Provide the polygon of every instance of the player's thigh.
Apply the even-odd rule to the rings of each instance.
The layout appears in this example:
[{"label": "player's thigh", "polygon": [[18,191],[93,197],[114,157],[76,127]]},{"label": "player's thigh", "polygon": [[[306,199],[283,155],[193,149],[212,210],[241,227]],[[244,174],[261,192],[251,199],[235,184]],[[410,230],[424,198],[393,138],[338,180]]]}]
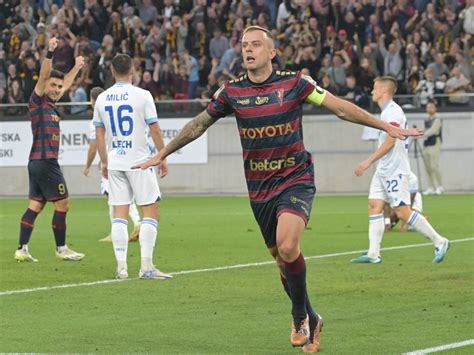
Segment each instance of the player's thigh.
[{"label": "player's thigh", "polygon": [[[389,198],[385,186],[385,179],[377,174],[374,174],[371,181],[368,199],[369,199],[369,214],[382,213],[374,211],[379,207],[375,205],[377,200],[389,203]],[[383,205],[382,208],[383,210]]]},{"label": "player's thigh", "polygon": [[161,200],[161,195],[155,171],[152,167],[144,170],[128,171],[127,174],[128,179],[135,198],[135,203],[139,206],[144,206],[151,205],[160,200]]},{"label": "player's thigh", "polygon": [[418,179],[416,175],[412,173],[413,174],[408,175],[408,179],[409,187],[410,194],[415,194],[419,189],[419,184]]},{"label": "player's thigh", "polygon": [[[69,198],[68,197],[68,191],[65,179],[57,160],[51,159],[47,159],[43,160],[39,160],[37,164],[38,164],[36,171],[35,178],[40,191],[45,200],[53,202]],[[61,207],[61,211],[65,211],[65,209]]]},{"label": "player's thigh", "polygon": [[268,201],[264,202],[251,202],[251,207],[256,221],[259,226],[262,235],[267,248],[271,249],[276,247],[276,243],[277,211],[276,206],[277,208],[276,199],[274,198]]},{"label": "player's thigh", "polygon": [[133,191],[130,185],[127,175],[125,171],[109,170],[108,177],[108,201],[109,205],[116,206],[130,205],[133,201]]},{"label": "player's thigh", "polygon": [[296,258],[299,254],[299,246],[300,240],[311,214],[312,205],[316,190],[314,185],[297,185],[288,189],[278,197],[277,215],[278,221],[276,236],[278,249],[281,255],[284,259],[290,257],[290,259]]},{"label": "player's thigh", "polygon": [[408,175],[401,174],[397,174],[389,177],[384,177],[384,182],[390,205],[393,208],[400,206],[411,206],[411,199],[409,190],[409,186]]},{"label": "player's thigh", "polygon": [[47,200],[43,195],[43,194],[39,180],[42,179],[43,173],[43,168],[40,160],[33,160],[28,163],[29,188],[29,197],[30,201],[35,201],[39,203],[35,204],[30,202],[30,208],[38,212],[40,209],[36,210],[31,207],[37,208]]}]

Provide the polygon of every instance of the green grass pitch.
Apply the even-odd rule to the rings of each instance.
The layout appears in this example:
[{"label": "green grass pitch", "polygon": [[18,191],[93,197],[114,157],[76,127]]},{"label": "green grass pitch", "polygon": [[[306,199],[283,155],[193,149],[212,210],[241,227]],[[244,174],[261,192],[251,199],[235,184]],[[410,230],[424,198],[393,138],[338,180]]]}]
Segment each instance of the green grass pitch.
[{"label": "green grass pitch", "polygon": [[[129,273],[132,279],[128,281],[41,290],[36,288],[101,281],[114,278],[115,261],[111,244],[98,242],[110,229],[105,198],[72,198],[68,220],[68,242],[74,250],[87,253],[82,262],[64,262],[54,258],[54,240],[51,229],[52,205],[38,217],[29,250],[39,263],[16,263],[13,256],[17,243],[20,218],[26,206],[26,200],[0,199],[0,352],[111,353],[149,352],[166,354],[175,353],[298,354],[302,349],[292,349],[289,342],[290,304],[281,287],[276,267],[272,264],[181,274],[170,280],[137,280],[140,256],[138,242],[129,245]],[[432,265],[433,247],[425,246],[382,251],[383,263],[379,265],[353,265],[350,261],[356,254],[307,259],[308,290],[313,304],[326,321],[322,336],[322,352],[328,354],[381,353],[400,353],[474,339],[474,239],[453,244],[444,262],[438,265]],[[244,197],[166,197],[162,203],[162,214],[154,262],[166,273],[271,261],[250,210],[248,199]],[[367,249],[367,198],[360,196],[316,196],[311,220],[303,237],[302,248],[305,256],[334,254]],[[474,195],[447,195],[425,197],[425,212],[437,230],[452,240],[474,237]],[[420,234],[391,232],[384,235],[383,247],[423,244],[427,242]],[[466,354],[474,353],[474,345],[445,352]],[[30,289],[34,292],[5,294],[5,291]]]}]

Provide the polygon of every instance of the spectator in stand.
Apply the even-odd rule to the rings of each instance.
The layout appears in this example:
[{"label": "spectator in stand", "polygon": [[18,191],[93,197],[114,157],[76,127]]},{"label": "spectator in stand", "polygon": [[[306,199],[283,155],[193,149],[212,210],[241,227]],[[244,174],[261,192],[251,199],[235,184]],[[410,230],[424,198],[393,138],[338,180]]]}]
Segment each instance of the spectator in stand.
[{"label": "spectator in stand", "polygon": [[373,88],[373,84],[374,80],[377,76],[375,72],[373,67],[371,67],[370,63],[368,58],[363,58],[361,61],[360,67],[356,68],[355,73],[357,86],[361,87],[363,91],[366,95],[370,95]]},{"label": "spectator in stand", "polygon": [[175,94],[174,85],[174,76],[172,71],[168,63],[162,63],[161,69],[159,77],[160,93],[161,93],[160,98],[161,99],[169,100],[174,98],[174,92]]},{"label": "spectator in stand", "polygon": [[222,35],[222,31],[220,28],[216,28],[213,33],[213,37],[210,42],[209,49],[211,57],[220,60],[223,55],[225,51],[229,49],[229,43],[228,39],[224,36]]},{"label": "spectator in stand", "polygon": [[241,54],[241,46],[240,42],[238,42],[232,47],[225,51],[216,69],[216,73],[218,76],[222,74],[228,75],[231,71],[231,67],[232,65],[235,61]]},{"label": "spectator in stand", "polygon": [[[143,89],[148,90],[152,95],[155,101],[158,101],[160,96],[160,91],[158,83],[154,79],[155,74],[155,70],[153,74],[148,71],[144,71],[142,77],[142,79],[139,86]],[[159,69],[160,65],[157,61],[157,66],[158,66],[156,71],[159,72]]]},{"label": "spectator in stand", "polygon": [[110,20],[107,25],[105,30],[105,34],[106,33],[112,36],[114,42],[114,46],[119,46],[127,37],[126,29],[124,24],[118,12],[113,12],[111,15]]},{"label": "spectator in stand", "polygon": [[449,95],[448,99],[449,103],[454,104],[465,104],[469,102],[469,97],[464,95],[471,90],[471,83],[462,73],[460,67],[456,67],[452,69],[451,77],[446,81],[445,92]]},{"label": "spectator in stand", "polygon": [[156,20],[158,15],[158,11],[156,7],[153,5],[151,0],[142,0],[142,4],[139,8],[139,16],[141,20],[144,24],[152,23]]},{"label": "spectator in stand", "polygon": [[[26,102],[25,97],[22,90],[21,85],[19,80],[15,80],[12,83],[10,91],[9,89],[8,98],[8,103],[11,104],[15,104],[22,103]],[[12,107],[7,110],[8,114],[13,116],[21,114],[23,110],[19,107]]]},{"label": "spectator in stand", "polygon": [[55,69],[66,73],[70,71],[73,67],[75,62],[74,55],[74,49],[71,45],[71,42],[67,39],[63,37],[58,37],[58,46],[54,53],[54,57]]},{"label": "spectator in stand", "polygon": [[24,60],[24,64],[20,75],[22,78],[22,85],[23,93],[26,98],[30,97],[39,78],[39,63],[33,55],[28,55]]},{"label": "spectator in stand", "polygon": [[341,50],[332,58],[332,66],[328,69],[328,74],[330,77],[332,82],[338,90],[346,84],[346,77],[347,71],[351,64],[351,61],[347,54],[345,50]]},{"label": "spectator in stand", "polygon": [[324,89],[334,95],[338,94],[337,93],[337,89],[333,84],[330,76],[325,74],[325,75],[322,76],[321,82],[319,85]]},{"label": "spectator in stand", "polygon": [[425,79],[421,80],[418,84],[415,90],[416,96],[416,103],[415,101],[416,106],[426,106],[429,101],[434,101],[435,85],[433,73],[430,69],[426,69],[424,72]]},{"label": "spectator in stand", "polygon": [[196,58],[207,57],[209,54],[209,35],[207,32],[205,24],[202,22],[198,22],[196,25],[196,31],[192,35],[192,53]]},{"label": "spectator in stand", "polygon": [[379,49],[380,53],[384,60],[383,73],[384,76],[390,76],[394,77],[399,81],[403,79],[403,60],[400,54],[401,53],[402,45],[399,39],[397,38],[390,43],[387,50],[385,46],[385,35],[381,35],[379,38]]},{"label": "spectator in stand", "polygon": [[196,91],[199,84],[199,65],[198,61],[194,57],[190,55],[188,51],[185,50],[180,52],[180,59],[181,63],[185,65],[187,73],[188,79],[188,92],[187,94],[189,99],[194,99],[196,96]]},{"label": "spectator in stand", "polygon": [[439,79],[442,74],[449,74],[449,70],[447,65],[444,62],[444,54],[441,53],[437,53],[435,57],[435,61],[434,62],[429,64],[427,68],[431,70],[433,74],[433,78],[436,82]]},{"label": "spectator in stand", "polygon": [[[72,103],[81,102],[87,102],[88,100],[87,93],[84,87],[84,85],[79,76],[74,82],[71,86],[69,92],[69,98]],[[88,105],[73,105],[70,110],[72,114],[79,114],[84,113],[88,110]]]}]

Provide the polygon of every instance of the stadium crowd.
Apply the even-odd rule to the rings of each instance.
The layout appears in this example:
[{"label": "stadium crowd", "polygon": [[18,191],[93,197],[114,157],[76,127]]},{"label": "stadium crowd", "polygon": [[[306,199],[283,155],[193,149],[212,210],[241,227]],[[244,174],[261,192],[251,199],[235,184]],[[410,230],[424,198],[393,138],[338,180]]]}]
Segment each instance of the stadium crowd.
[{"label": "stadium crowd", "polygon": [[[126,53],[133,57],[135,71],[134,84],[149,90],[156,100],[209,98],[226,79],[236,78],[243,71],[240,39],[246,25],[255,24],[271,29],[277,41],[278,55],[274,61],[275,69],[301,70],[316,79],[320,86],[363,107],[368,105],[374,78],[379,75],[391,75],[397,78],[400,94],[414,94],[416,106],[425,105],[438,93],[449,94],[444,98],[437,98],[439,104],[466,104],[470,98],[462,94],[472,91],[474,34],[474,0],[174,0],[72,0],[8,1],[0,0],[0,103],[18,103],[27,102],[38,79],[40,65],[49,37],[56,36],[59,40],[59,46],[54,55],[54,68],[66,72],[73,68],[75,55],[85,56],[85,65],[64,101],[88,102],[90,89],[97,85],[106,88],[112,86],[111,61],[116,53]],[[87,106],[72,107],[72,114],[86,110]]]}]

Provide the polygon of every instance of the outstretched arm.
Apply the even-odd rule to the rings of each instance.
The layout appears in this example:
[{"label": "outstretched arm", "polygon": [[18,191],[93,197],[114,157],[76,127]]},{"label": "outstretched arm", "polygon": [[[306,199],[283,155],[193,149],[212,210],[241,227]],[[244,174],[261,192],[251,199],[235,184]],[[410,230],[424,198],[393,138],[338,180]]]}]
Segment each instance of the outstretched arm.
[{"label": "outstretched arm", "polygon": [[403,129],[391,125],[384,121],[377,119],[367,112],[356,105],[335,96],[328,92],[326,92],[325,96],[320,104],[335,114],[340,118],[344,120],[382,130],[388,133],[392,138],[404,139],[408,136],[420,136],[424,133],[419,129],[415,128],[407,129]]},{"label": "outstretched arm", "polygon": [[39,78],[33,91],[40,97],[44,95],[44,91],[46,86],[46,83],[49,78],[52,68],[52,55],[56,48],[57,48],[58,42],[57,38],[54,37],[49,40],[48,45],[48,53],[44,59],[40,71]]},{"label": "outstretched arm", "polygon": [[164,149],[160,150],[159,154],[145,162],[132,167],[133,168],[138,168],[145,169],[151,166],[158,165],[169,155],[200,137],[209,127],[218,120],[215,118],[211,117],[207,111],[204,111],[199,114],[191,121],[187,123],[176,137],[164,147]]},{"label": "outstretched arm", "polygon": [[384,143],[371,155],[365,160],[358,165],[354,171],[355,175],[360,176],[362,176],[364,171],[368,169],[372,164],[381,158],[385,155],[392,149],[396,142],[395,138],[389,137],[387,137]]}]

